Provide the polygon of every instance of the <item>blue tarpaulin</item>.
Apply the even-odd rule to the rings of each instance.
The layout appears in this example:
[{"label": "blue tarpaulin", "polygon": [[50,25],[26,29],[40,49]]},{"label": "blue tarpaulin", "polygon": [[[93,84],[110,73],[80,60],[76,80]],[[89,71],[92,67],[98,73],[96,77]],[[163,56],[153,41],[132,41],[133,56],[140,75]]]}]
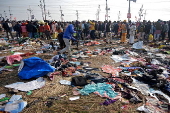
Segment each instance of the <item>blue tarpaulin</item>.
[{"label": "blue tarpaulin", "polygon": [[55,70],[55,68],[53,67],[45,61],[42,59],[38,57],[30,57],[32,58],[25,59],[23,60],[24,64],[23,68],[21,70],[18,75],[20,79],[25,79],[36,78],[41,77],[48,74],[50,72],[54,72]]}]

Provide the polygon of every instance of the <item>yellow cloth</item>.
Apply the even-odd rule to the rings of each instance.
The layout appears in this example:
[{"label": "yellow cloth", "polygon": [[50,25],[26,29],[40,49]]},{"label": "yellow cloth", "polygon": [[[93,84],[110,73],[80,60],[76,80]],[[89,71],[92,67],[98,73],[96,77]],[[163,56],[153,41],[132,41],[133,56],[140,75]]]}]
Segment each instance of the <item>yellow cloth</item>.
[{"label": "yellow cloth", "polygon": [[90,26],[89,30],[90,29],[91,30],[95,30],[95,23],[90,21],[89,20]]}]

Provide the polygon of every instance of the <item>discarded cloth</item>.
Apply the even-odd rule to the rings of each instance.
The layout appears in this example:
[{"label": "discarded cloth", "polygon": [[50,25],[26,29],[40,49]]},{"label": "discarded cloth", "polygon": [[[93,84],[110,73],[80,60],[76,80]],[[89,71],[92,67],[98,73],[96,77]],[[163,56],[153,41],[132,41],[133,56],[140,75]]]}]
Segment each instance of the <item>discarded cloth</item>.
[{"label": "discarded cloth", "polygon": [[82,89],[78,91],[83,95],[89,95],[90,93],[94,93],[99,95],[99,96],[108,98],[113,99],[119,94],[117,93],[113,90],[113,89],[112,85],[104,83],[99,83],[95,84],[89,84],[87,85]]},{"label": "discarded cloth", "polygon": [[55,68],[50,65],[42,59],[37,57],[30,57],[32,58],[25,59],[23,60],[24,64],[23,69],[22,67],[21,71],[19,71],[18,75],[20,79],[25,79],[36,78],[41,77],[48,74],[50,72],[54,72],[55,70]]},{"label": "discarded cloth", "polygon": [[25,83],[23,82],[18,82],[8,85],[4,86],[7,88],[11,88],[16,89],[22,91],[27,91],[25,92],[29,91],[41,88],[41,87],[45,86],[45,80],[41,77],[37,79],[30,82]]},{"label": "discarded cloth", "polygon": [[6,59],[8,64],[12,65],[12,63],[16,60],[17,61],[21,61],[22,57],[19,55],[9,55],[11,56],[7,56]]},{"label": "discarded cloth", "polygon": [[118,73],[123,69],[116,68],[112,66],[109,65],[105,65],[101,67],[103,72],[110,73],[114,76],[118,76]]},{"label": "discarded cloth", "polygon": [[132,47],[132,48],[137,49],[142,49],[143,47],[143,41],[139,41],[135,43],[134,43]]},{"label": "discarded cloth", "polygon": [[20,112],[26,107],[27,103],[27,102],[22,100],[22,96],[20,95],[13,95],[7,104],[1,107],[0,110],[1,111],[5,111],[11,113],[19,113]]}]

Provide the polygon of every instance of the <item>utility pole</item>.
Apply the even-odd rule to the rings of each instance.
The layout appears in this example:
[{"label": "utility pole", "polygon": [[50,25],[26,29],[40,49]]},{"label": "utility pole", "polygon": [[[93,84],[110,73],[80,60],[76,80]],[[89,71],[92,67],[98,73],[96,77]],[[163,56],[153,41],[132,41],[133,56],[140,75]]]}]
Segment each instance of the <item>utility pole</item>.
[{"label": "utility pole", "polygon": [[[129,0],[129,4],[128,15],[131,16],[131,13],[130,8],[131,10],[130,5],[130,1],[132,0]],[[130,17],[128,17],[128,23],[130,21]]]},{"label": "utility pole", "polygon": [[49,11],[48,9],[48,17],[50,17],[52,21],[52,18],[50,11],[49,13]]},{"label": "utility pole", "polygon": [[38,5],[40,8],[42,13],[42,17],[44,21],[44,14],[43,9],[42,0],[40,0],[40,5]]},{"label": "utility pole", "polygon": [[[130,21],[131,15],[131,7],[130,9],[131,5],[130,3],[132,3],[130,1],[136,2],[136,0],[129,0],[129,4],[128,12],[127,17],[129,22]],[[128,0],[127,0],[127,1],[128,1]]]},{"label": "utility pole", "polygon": [[118,21],[120,21],[120,17],[121,15],[119,10],[118,17]]},{"label": "utility pole", "polygon": [[7,15],[6,17],[6,11],[4,9],[4,17],[5,15],[4,19],[6,20]]},{"label": "utility pole", "polygon": [[108,11],[107,0],[106,1],[106,11],[105,20],[108,20]]},{"label": "utility pole", "polygon": [[45,1],[46,0],[43,0],[44,5],[44,9],[45,19],[46,21],[46,11],[45,6],[46,8]]},{"label": "utility pole", "polygon": [[144,8],[143,10],[143,5],[142,5],[139,11],[139,21],[141,21],[141,17],[143,16],[143,12]]},{"label": "utility pole", "polygon": [[31,6],[28,7],[30,8],[26,10],[29,11],[30,15],[30,20],[32,20],[31,15],[33,10],[29,7]]},{"label": "utility pole", "polygon": [[110,10],[110,8],[108,8],[107,1],[107,0],[106,1],[106,11],[105,20],[109,21],[108,20],[108,17],[110,17],[108,14],[108,10]]},{"label": "utility pole", "polygon": [[61,20],[63,23],[63,18],[64,14],[62,13],[61,6],[60,7],[61,16]]},{"label": "utility pole", "polygon": [[78,10],[76,10],[77,22],[79,17],[78,14]]},{"label": "utility pole", "polygon": [[9,12],[10,20],[12,20],[12,15],[14,14],[11,14],[10,5],[9,7]]},{"label": "utility pole", "polygon": [[96,21],[99,21],[99,16],[101,9],[100,10],[100,5],[99,5],[97,10],[96,17]]},{"label": "utility pole", "polygon": [[146,12],[146,9],[144,15],[144,21],[147,13]]}]

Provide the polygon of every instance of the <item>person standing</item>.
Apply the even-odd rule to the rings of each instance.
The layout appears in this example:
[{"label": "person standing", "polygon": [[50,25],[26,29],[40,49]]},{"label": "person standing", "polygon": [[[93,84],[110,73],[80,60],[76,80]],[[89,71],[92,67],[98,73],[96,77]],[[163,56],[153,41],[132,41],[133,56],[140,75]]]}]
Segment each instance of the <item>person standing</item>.
[{"label": "person standing", "polygon": [[26,24],[24,23],[22,23],[21,27],[22,37],[27,37],[28,36],[26,28]]},{"label": "person standing", "polygon": [[165,20],[163,26],[162,24],[162,29],[161,33],[162,37],[162,42],[165,38],[167,33],[168,33],[169,27],[166,21]]},{"label": "person standing", "polygon": [[15,32],[16,30],[16,36],[17,38],[21,38],[21,24],[20,26],[19,22],[17,22],[13,29],[14,29]]},{"label": "person standing", "polygon": [[65,29],[63,37],[64,42],[66,46],[66,47],[59,51],[59,55],[60,53],[63,54],[63,52],[68,51],[68,57],[71,57],[72,53],[71,55],[71,47],[70,40],[76,41],[77,40],[73,37],[73,33],[76,33],[76,31],[74,31],[74,26],[71,24],[70,23],[66,29]]},{"label": "person standing", "polygon": [[8,21],[5,21],[2,25],[7,35],[8,40],[9,38],[8,32],[13,40],[13,38],[12,32],[8,24]]},{"label": "person standing", "polygon": [[145,34],[144,29],[145,31],[145,25],[144,27],[143,23],[139,23],[138,30],[137,28],[138,35],[138,39],[140,39],[144,40],[144,36]]},{"label": "person standing", "polygon": [[170,42],[170,22],[169,20],[168,27],[169,27],[168,34],[168,39]]},{"label": "person standing", "polygon": [[94,19],[93,21],[89,21],[90,25],[90,29],[89,27],[90,31],[90,37],[93,39],[91,40],[95,40],[95,24]]},{"label": "person standing", "polygon": [[117,36],[118,38],[118,33],[119,27],[118,22],[116,23],[115,21],[113,28],[114,36],[113,37]]},{"label": "person standing", "polygon": [[40,38],[42,38],[43,40],[44,36],[43,38],[44,29],[44,25],[41,23],[39,27],[39,32]]},{"label": "person standing", "polygon": [[33,38],[33,27],[32,23],[28,21],[28,24],[26,26],[27,31],[29,36],[29,38]]},{"label": "person standing", "polygon": [[126,20],[124,20],[121,26],[122,34],[121,39],[121,43],[125,43],[126,41],[127,30],[126,25]]},{"label": "person standing", "polygon": [[111,28],[111,21],[110,21],[106,23],[106,43],[109,44],[107,43],[112,43]]},{"label": "person standing", "polygon": [[156,29],[154,35],[154,40],[159,40],[161,32],[161,24],[159,20],[155,23],[155,27]]},{"label": "person standing", "polygon": [[44,26],[44,30],[47,40],[51,39],[50,32],[50,27],[47,22],[46,22]]},{"label": "person standing", "polygon": [[130,33],[129,43],[132,44],[134,43],[134,38],[136,30],[136,26],[134,22],[133,21],[132,25],[130,25],[129,29],[130,27],[129,35]]}]

